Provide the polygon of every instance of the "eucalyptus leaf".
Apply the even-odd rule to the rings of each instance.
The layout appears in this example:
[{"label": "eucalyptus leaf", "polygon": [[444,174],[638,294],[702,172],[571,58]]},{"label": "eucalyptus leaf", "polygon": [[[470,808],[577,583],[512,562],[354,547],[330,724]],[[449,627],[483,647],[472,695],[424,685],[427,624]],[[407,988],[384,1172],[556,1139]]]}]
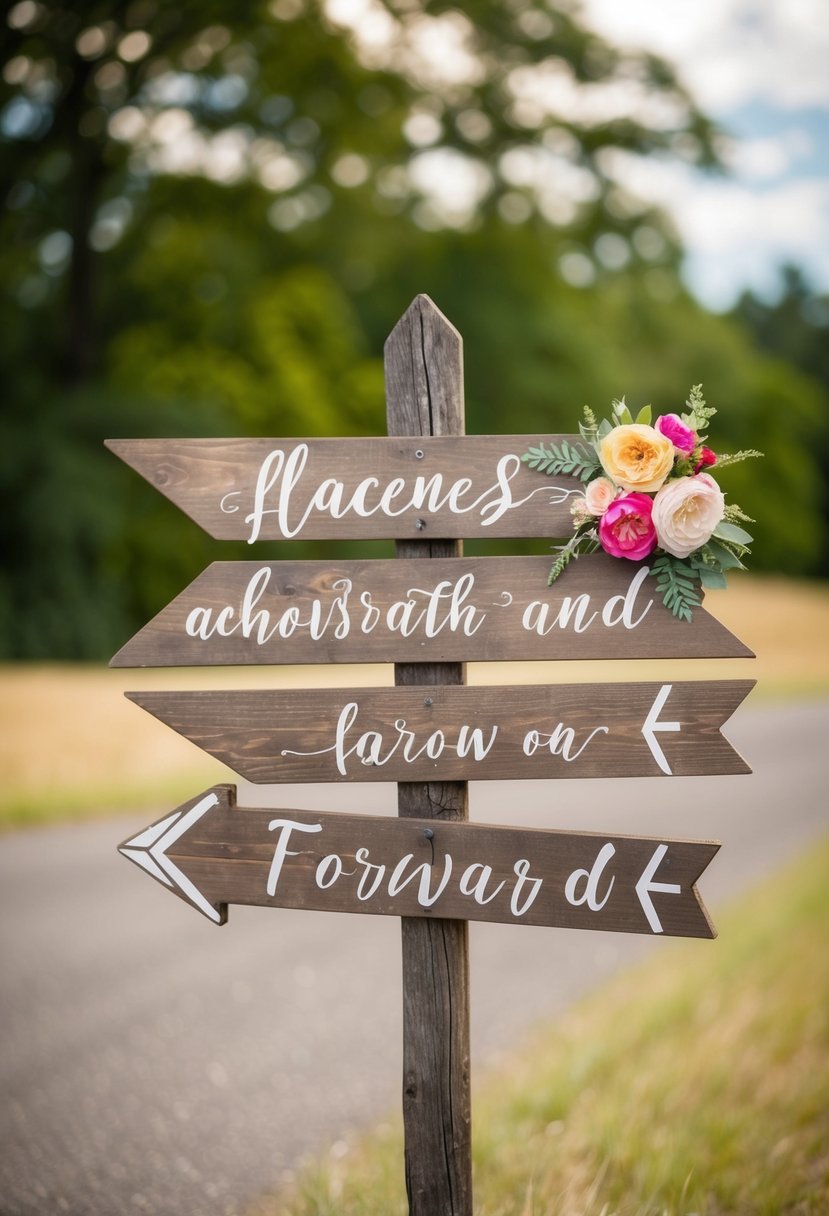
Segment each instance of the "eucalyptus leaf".
[{"label": "eucalyptus leaf", "polygon": [[720,538],[734,542],[742,546],[747,546],[752,543],[753,537],[746,531],[735,524],[722,520],[715,529],[713,535]]},{"label": "eucalyptus leaf", "polygon": [[738,556],[730,549],[726,545],[718,543],[716,540],[711,540],[704,548],[716,561],[720,569],[724,571],[731,569],[744,569],[746,568]]},{"label": "eucalyptus leaf", "polygon": [[700,580],[703,586],[708,589],[725,589],[727,585],[726,577],[724,573],[711,567],[699,566],[699,572]]},{"label": "eucalyptus leaf", "polygon": [[637,414],[636,419],[636,424],[650,425],[652,420],[652,408],[650,404],[646,404],[641,408]]}]

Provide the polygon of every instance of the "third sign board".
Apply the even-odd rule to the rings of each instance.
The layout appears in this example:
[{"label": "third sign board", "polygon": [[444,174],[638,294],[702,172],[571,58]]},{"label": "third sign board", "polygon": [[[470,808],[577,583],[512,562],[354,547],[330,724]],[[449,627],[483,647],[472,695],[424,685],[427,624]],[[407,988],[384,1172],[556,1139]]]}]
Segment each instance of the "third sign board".
[{"label": "third sign board", "polygon": [[128,693],[129,698],[245,778],[258,783],[362,781],[437,781],[542,778],[575,778],[746,773],[751,770],[719,731],[753,686],[753,681],[707,681],[509,686],[429,686],[361,689],[145,692]]}]

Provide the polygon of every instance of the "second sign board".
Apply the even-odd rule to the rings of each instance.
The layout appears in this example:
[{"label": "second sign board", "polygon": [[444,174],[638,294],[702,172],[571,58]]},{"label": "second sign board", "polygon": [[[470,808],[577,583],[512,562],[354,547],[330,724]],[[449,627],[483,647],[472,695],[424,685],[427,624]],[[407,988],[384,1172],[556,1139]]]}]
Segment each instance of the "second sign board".
[{"label": "second sign board", "polygon": [[112,660],[112,666],[199,665],[339,662],[486,661],[672,657],[747,657],[753,652],[700,607],[690,623],[678,620],[662,605],[647,566],[620,561],[595,554],[570,567],[551,588],[546,586],[549,557],[350,561],[337,564],[305,561],[273,563],[215,562],[132,639]]}]

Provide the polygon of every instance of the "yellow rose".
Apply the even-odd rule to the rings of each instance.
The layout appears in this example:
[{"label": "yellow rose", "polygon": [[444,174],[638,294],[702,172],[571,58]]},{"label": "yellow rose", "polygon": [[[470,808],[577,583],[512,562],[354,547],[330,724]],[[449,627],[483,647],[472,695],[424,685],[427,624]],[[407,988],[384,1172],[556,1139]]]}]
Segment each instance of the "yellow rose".
[{"label": "yellow rose", "polygon": [[654,492],[660,489],[672,468],[675,454],[673,442],[651,426],[640,424],[630,424],[614,427],[601,441],[599,447],[599,457],[604,470],[613,481],[627,491]]}]

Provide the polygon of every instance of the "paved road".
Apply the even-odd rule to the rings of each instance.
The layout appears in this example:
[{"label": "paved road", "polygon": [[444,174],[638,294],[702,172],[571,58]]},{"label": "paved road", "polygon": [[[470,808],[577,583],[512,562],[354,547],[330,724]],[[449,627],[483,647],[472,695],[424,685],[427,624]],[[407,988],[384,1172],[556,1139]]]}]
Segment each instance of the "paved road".
[{"label": "paved road", "polygon": [[[147,817],[22,834],[2,841],[0,854],[0,1214],[7,1216],[66,1212],[77,1215],[229,1216],[296,1167],[303,1155],[327,1147],[398,1104],[400,1064],[400,975],[398,922],[390,918],[233,908],[228,926],[218,930],[114,854],[115,843],[151,820]],[[756,768],[752,777],[655,780],[483,783],[472,788],[472,815],[479,821],[721,839],[724,846],[700,884],[707,904],[713,910],[829,828],[826,799],[829,702],[784,710],[745,707],[726,732]],[[642,937],[478,924],[471,926],[473,1044],[477,1062],[490,1057],[536,1020],[554,1013],[613,970],[663,943]],[[388,812],[394,800],[390,787],[372,785],[283,789],[282,806]],[[239,802],[262,805],[261,792],[241,784]],[[694,949],[714,951],[717,944],[701,941]]]}]

